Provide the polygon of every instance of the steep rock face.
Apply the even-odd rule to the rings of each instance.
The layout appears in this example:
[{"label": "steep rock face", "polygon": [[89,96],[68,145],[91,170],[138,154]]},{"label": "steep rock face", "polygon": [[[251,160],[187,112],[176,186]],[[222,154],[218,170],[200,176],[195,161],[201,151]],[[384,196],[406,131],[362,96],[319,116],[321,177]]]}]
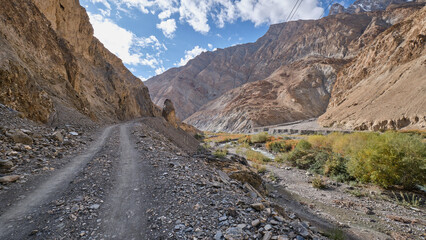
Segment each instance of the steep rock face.
[{"label": "steep rock face", "polygon": [[86,13],[77,0],[51,0],[47,1],[35,0],[5,1],[0,9],[0,55],[0,102],[10,106],[23,113],[25,117],[44,122],[55,122],[58,118],[67,119],[63,116],[64,109],[74,109],[96,120],[103,122],[128,119],[136,117],[158,115],[158,111],[150,100],[148,91],[141,81],[130,73],[118,58],[107,50],[93,35],[93,31]]},{"label": "steep rock face", "polygon": [[426,6],[405,20],[391,27],[377,37],[368,48],[363,49],[352,63],[348,65],[339,73],[335,84],[327,111],[324,115],[319,118],[320,123],[326,126],[338,126],[362,130],[375,130],[398,129],[405,127],[415,127],[426,128],[426,16]]},{"label": "steep rock face", "polygon": [[[314,56],[306,57],[292,63],[284,64],[264,80],[246,84],[227,92],[220,97],[206,104],[197,112],[185,120],[186,122],[204,130],[229,131],[249,131],[252,127],[268,125],[318,117],[326,110],[337,73],[349,62],[358,51],[369,44],[379,34],[388,28],[392,23],[400,21],[415,11],[420,8],[407,8],[403,7],[383,12],[353,14],[351,15],[345,14],[329,17],[316,21],[311,25],[311,29],[304,30],[317,36],[317,41],[303,44],[295,43],[303,46],[302,51],[308,51],[315,49],[316,43],[323,42],[332,37],[335,32],[340,32],[348,26],[342,23],[358,21],[360,25],[349,25],[358,27],[349,31],[360,34],[356,37],[341,36],[334,42],[342,42],[348,50],[346,55],[342,56],[338,54],[334,57],[318,54]],[[336,47],[332,45],[322,44],[322,48],[326,49]],[[318,29],[326,29],[317,34],[313,33]],[[359,21],[365,17],[366,21]]]}]

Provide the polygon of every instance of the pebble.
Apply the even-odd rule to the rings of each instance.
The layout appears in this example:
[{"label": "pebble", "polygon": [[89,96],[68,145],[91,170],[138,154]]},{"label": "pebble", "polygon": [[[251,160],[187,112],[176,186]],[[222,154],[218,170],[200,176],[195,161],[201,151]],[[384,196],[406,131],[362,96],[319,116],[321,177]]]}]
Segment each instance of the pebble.
[{"label": "pebble", "polygon": [[253,221],[252,220],[251,225],[254,227],[258,227],[256,226],[260,225],[260,223],[261,223],[259,219],[257,219]]},{"label": "pebble", "polygon": [[254,203],[250,205],[252,208],[258,211],[261,211],[265,209],[265,207],[263,203]]}]

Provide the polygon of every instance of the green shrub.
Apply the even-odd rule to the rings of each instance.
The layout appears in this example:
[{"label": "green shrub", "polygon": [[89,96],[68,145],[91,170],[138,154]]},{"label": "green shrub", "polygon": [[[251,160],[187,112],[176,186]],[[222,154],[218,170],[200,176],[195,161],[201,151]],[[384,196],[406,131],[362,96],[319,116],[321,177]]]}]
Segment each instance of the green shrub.
[{"label": "green shrub", "polygon": [[252,143],[265,143],[267,140],[269,136],[268,133],[264,132],[260,133],[259,133],[251,136],[250,141]]},{"label": "green shrub", "polygon": [[275,141],[266,143],[266,148],[270,151],[278,153],[281,152],[286,152],[291,151],[293,147],[292,144],[284,140],[285,141]]},{"label": "green shrub", "polygon": [[225,149],[220,149],[216,150],[213,154],[214,156],[218,158],[222,158],[226,157],[226,156],[228,153],[229,152]]},{"label": "green shrub", "polygon": [[203,140],[204,138],[204,134],[196,133],[194,136],[195,139],[199,140]]},{"label": "green shrub", "polygon": [[312,179],[312,185],[314,188],[321,189],[326,189],[327,187],[327,186],[324,180],[320,176],[316,176],[316,177]]},{"label": "green shrub", "polygon": [[276,155],[274,161],[278,163],[283,163],[287,161],[288,153],[284,153],[282,154]]},{"label": "green shrub", "polygon": [[312,149],[312,145],[307,141],[306,140],[303,140],[299,141],[295,148],[295,150],[304,151],[310,150]]},{"label": "green shrub", "polygon": [[337,154],[331,154],[328,159],[325,163],[323,167],[323,174],[325,175],[333,178],[339,182],[345,182],[349,181],[353,179],[349,174],[347,170],[347,164],[348,160],[342,157],[341,155]]},{"label": "green shrub", "polygon": [[272,160],[261,153],[250,149],[245,152],[245,153],[247,160],[254,161],[252,162],[259,163],[269,162]]},{"label": "green shrub", "polygon": [[348,165],[348,169],[349,173],[360,181],[365,182],[370,182],[386,188],[395,185],[401,185],[407,188],[412,188],[416,185],[426,185],[426,144],[422,142],[421,138],[417,136],[412,136],[395,132],[387,132],[383,134],[375,134],[369,137],[364,145],[351,153]]}]

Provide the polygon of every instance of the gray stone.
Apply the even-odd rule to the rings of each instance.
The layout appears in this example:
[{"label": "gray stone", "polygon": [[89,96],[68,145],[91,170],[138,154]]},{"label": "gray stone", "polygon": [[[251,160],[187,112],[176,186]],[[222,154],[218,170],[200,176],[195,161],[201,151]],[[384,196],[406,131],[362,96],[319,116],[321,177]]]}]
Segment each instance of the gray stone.
[{"label": "gray stone", "polygon": [[245,224],[238,224],[237,227],[242,229],[246,228],[247,225]]},{"label": "gray stone", "polygon": [[272,233],[268,231],[266,232],[265,233],[262,239],[263,240],[270,240],[272,237]]},{"label": "gray stone", "polygon": [[0,169],[7,169],[5,170],[11,169],[14,165],[11,161],[7,160],[0,160]]},{"label": "gray stone", "polygon": [[263,228],[267,231],[268,231],[272,229],[272,226],[269,224],[268,224]]},{"label": "gray stone", "polygon": [[219,232],[218,230],[214,236],[214,240],[221,240],[223,236],[222,232],[219,230]]},{"label": "gray stone", "polygon": [[256,210],[259,211],[261,211],[265,209],[265,207],[263,203],[253,203],[255,204],[251,204],[251,207]]},{"label": "gray stone", "polygon": [[16,130],[11,136],[15,143],[20,143],[28,145],[32,145],[33,143],[33,139],[29,136],[20,130]]},{"label": "gray stone", "polygon": [[20,179],[20,176],[18,175],[8,175],[10,176],[6,176],[0,177],[0,183],[8,183],[18,181],[16,180]]},{"label": "gray stone", "polygon": [[89,207],[91,209],[96,209],[94,210],[99,209],[100,205],[101,204],[94,204]]},{"label": "gray stone", "polygon": [[227,220],[227,216],[225,215],[219,218],[220,223],[221,222]]},{"label": "gray stone", "polygon": [[64,140],[64,138],[61,132],[60,131],[56,131],[51,135],[55,138],[54,139],[60,142],[63,142]]},{"label": "gray stone", "polygon": [[290,239],[286,236],[280,235],[277,237],[277,240],[288,240]]},{"label": "gray stone", "polygon": [[245,239],[244,233],[242,229],[237,227],[231,227],[227,229],[224,236],[226,240],[241,240]]},{"label": "gray stone", "polygon": [[260,225],[260,223],[261,223],[259,219],[257,219],[253,221],[252,220],[251,225],[254,227],[258,227],[256,226]]}]

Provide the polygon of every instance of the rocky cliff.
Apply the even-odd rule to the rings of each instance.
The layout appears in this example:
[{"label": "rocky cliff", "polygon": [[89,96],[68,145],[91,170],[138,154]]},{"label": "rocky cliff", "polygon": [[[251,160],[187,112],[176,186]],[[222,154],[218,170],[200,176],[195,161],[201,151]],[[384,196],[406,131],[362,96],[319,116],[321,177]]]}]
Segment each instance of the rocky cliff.
[{"label": "rocky cliff", "polygon": [[335,126],[363,130],[375,130],[398,129],[405,127],[426,128],[426,15],[426,6],[403,21],[392,26],[381,34],[366,48],[359,53],[353,62],[344,67],[338,75],[326,113],[319,118],[320,123],[327,126]]},{"label": "rocky cliff", "polygon": [[15,1],[3,1],[0,10],[0,50],[0,102],[19,111],[26,117],[42,122],[69,121],[76,115],[83,114],[101,122],[108,122],[158,114],[158,111],[151,101],[149,95],[148,90],[141,81],[130,73],[123,64],[121,60],[107,50],[93,35],[93,30],[86,13],[77,0],[17,0]]}]

